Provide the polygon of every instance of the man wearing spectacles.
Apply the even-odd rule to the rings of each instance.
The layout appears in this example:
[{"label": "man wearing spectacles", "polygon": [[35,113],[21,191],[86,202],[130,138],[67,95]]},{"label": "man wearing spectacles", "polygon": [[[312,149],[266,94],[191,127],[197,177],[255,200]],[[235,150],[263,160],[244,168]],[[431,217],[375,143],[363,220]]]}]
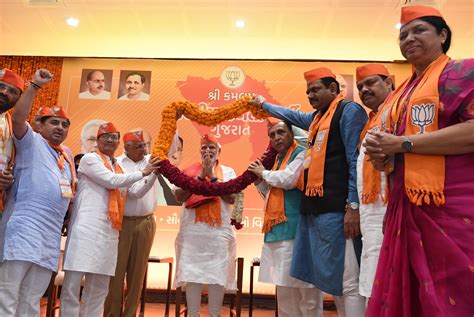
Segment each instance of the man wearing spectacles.
[{"label": "man wearing spectacles", "polygon": [[79,98],[84,99],[110,99],[111,93],[105,90],[106,84],[105,76],[103,72],[99,70],[93,70],[88,73],[86,79],[86,84],[87,90],[79,94]]},{"label": "man wearing spectacles", "polygon": [[[156,223],[154,217],[154,212],[157,202],[156,191],[157,175],[153,173],[127,189],[127,199],[124,206],[123,226],[119,236],[117,267],[115,272],[115,276],[110,279],[109,292],[104,305],[104,317],[120,316],[127,317],[136,316],[142,285],[156,229]],[[144,132],[140,130],[126,133],[123,137],[125,152],[116,159],[126,173],[131,173],[143,169],[148,163],[151,155],[146,155],[146,148]],[[123,314],[121,310],[125,275],[127,286],[127,292]]]},{"label": "man wearing spectacles", "polygon": [[[72,214],[69,230],[68,242],[65,252],[64,267],[65,275],[61,295],[61,316],[86,316],[90,317],[101,316],[103,305],[108,292],[110,277],[115,275],[119,240],[119,232],[123,227],[123,215],[128,189],[138,181],[135,188],[139,192],[149,185],[147,181],[138,182],[143,179],[148,180],[148,176],[157,168],[159,160],[153,159],[140,169],[127,174],[113,156],[120,143],[120,134],[111,122],[106,122],[100,126],[97,133],[98,149],[97,153],[88,153],[81,159],[78,170],[78,192],[74,202],[74,210]],[[79,301],[81,281],[85,275],[85,283],[81,300]]]}]

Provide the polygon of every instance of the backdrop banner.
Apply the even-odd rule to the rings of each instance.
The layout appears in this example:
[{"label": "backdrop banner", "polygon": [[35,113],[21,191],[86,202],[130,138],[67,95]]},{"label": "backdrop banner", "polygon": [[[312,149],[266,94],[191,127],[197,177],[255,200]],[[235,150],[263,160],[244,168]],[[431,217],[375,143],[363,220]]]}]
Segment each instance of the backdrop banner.
[{"label": "backdrop banner", "polygon": [[[155,141],[161,122],[161,110],[173,101],[187,100],[199,104],[202,109],[212,109],[232,102],[245,95],[262,94],[269,102],[308,112],[313,110],[306,97],[306,82],[303,76],[304,72],[317,67],[328,67],[336,74],[346,98],[359,102],[355,80],[355,68],[363,63],[345,62],[240,61],[236,60],[169,60],[78,58],[65,58],[62,69],[58,104],[64,107],[71,121],[68,139],[64,142],[76,154],[94,150],[97,127],[102,121],[111,121],[122,133],[139,128],[151,135],[151,142]],[[183,117],[178,122],[178,131],[184,142],[182,156],[175,155],[182,170],[200,159],[200,135],[207,132],[214,132],[222,146],[220,161],[223,165],[233,167],[238,176],[244,172],[250,162],[259,157],[268,145],[269,141],[265,122],[247,113],[239,117],[222,123],[212,128],[201,126]],[[244,192],[243,229],[237,231],[238,256],[245,258],[244,291],[248,291],[250,259],[260,256],[263,239],[261,232],[263,220],[263,201],[252,184]],[[164,179],[160,179],[159,199],[156,211],[157,230],[151,255],[174,256],[174,241],[179,225],[180,208],[170,196],[169,183]],[[149,288],[166,288],[167,266],[150,265]],[[386,63],[387,68],[394,77],[397,85],[410,75],[411,69],[408,64]],[[254,290],[258,293],[273,293],[274,286],[256,283]],[[117,156],[123,152],[122,140]]]}]

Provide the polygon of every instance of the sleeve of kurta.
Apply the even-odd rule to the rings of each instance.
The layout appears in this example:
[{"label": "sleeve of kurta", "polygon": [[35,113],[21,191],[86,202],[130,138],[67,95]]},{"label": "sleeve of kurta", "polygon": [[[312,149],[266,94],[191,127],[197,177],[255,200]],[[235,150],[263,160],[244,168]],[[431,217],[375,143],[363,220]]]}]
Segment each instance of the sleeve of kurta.
[{"label": "sleeve of kurta", "polygon": [[256,186],[258,192],[264,200],[270,188],[269,187],[269,186],[263,178],[262,180],[258,185],[254,185]]},{"label": "sleeve of kurta", "polygon": [[142,198],[148,191],[152,189],[157,179],[157,174],[153,173],[149,175],[136,182],[131,186],[128,188],[127,192],[127,196],[134,198]]},{"label": "sleeve of kurta", "polygon": [[357,160],[359,152],[358,147],[360,134],[368,119],[367,114],[363,107],[356,103],[351,102],[345,106],[340,121],[340,129],[341,137],[345,147],[346,158],[349,168],[348,200],[350,202],[359,202],[357,191]]},{"label": "sleeve of kurta", "polygon": [[263,171],[262,176],[265,182],[270,186],[279,188],[287,190],[291,189],[295,187],[300,175],[303,166],[304,154],[304,150],[297,155],[293,161],[286,166],[283,170],[273,171],[269,170]]},{"label": "sleeve of kurta", "polygon": [[13,140],[17,151],[20,150],[31,148],[33,145],[35,136],[35,132],[32,129],[28,123],[27,127],[27,131],[26,133],[21,139],[17,139],[15,135],[13,133]]},{"label": "sleeve of kurta", "polygon": [[281,106],[274,105],[264,101],[262,108],[268,112],[274,117],[287,121],[293,125],[305,130],[308,131],[309,128],[316,114],[316,111],[309,113],[299,111],[291,109]]},{"label": "sleeve of kurta", "polygon": [[87,154],[81,159],[78,171],[79,175],[83,174],[96,183],[105,188],[110,189],[128,187],[137,181],[143,178],[142,171],[137,171],[132,173],[122,174],[117,174],[107,169],[104,163],[100,157],[94,153],[90,153],[92,154]]}]

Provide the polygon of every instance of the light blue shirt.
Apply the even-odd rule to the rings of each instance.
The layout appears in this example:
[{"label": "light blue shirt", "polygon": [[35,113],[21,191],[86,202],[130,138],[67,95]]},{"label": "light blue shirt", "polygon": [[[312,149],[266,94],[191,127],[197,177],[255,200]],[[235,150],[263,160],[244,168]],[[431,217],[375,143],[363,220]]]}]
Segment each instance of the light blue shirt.
[{"label": "light blue shirt", "polygon": [[7,260],[18,260],[30,262],[53,271],[57,271],[59,262],[61,230],[70,199],[62,197],[59,182],[62,176],[71,182],[71,173],[69,165],[65,161],[64,176],[60,170],[56,159],[59,155],[40,134],[33,132],[29,125],[27,132],[21,140],[14,138],[16,151],[15,166],[14,170],[15,180],[8,194],[7,203],[0,227],[0,262]]},{"label": "light blue shirt", "polygon": [[[342,141],[344,144],[346,157],[349,168],[348,197],[348,202],[359,202],[357,191],[357,173],[356,169],[357,165],[359,136],[368,119],[367,113],[362,106],[354,102],[350,102],[343,110],[340,122],[340,130]],[[265,101],[262,108],[270,113],[274,117],[286,120],[292,124],[304,130],[308,131],[317,111],[307,113],[280,106],[273,105]]]}]

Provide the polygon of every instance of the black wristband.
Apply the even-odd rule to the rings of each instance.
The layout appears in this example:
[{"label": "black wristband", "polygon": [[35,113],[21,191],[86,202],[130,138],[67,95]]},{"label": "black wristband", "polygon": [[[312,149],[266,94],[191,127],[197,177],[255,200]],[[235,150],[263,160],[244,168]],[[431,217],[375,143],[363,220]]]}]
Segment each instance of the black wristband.
[{"label": "black wristband", "polygon": [[201,181],[205,180],[199,176],[197,176],[197,179]]},{"label": "black wristband", "polygon": [[41,89],[42,87],[36,83],[32,81],[29,82],[30,84],[31,85],[35,88],[37,89]]},{"label": "black wristband", "polygon": [[216,177],[215,177],[211,179],[211,182],[217,182],[219,179]]}]

